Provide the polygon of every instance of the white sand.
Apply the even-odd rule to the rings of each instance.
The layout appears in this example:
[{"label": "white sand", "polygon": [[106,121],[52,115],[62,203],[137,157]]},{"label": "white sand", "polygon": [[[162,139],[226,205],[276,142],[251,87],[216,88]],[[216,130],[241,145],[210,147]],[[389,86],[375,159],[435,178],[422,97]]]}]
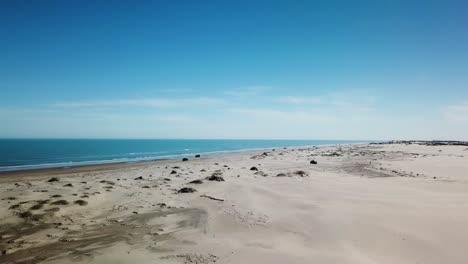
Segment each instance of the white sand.
[{"label": "white sand", "polygon": [[[14,201],[0,200],[1,249],[6,251],[0,258],[0,263],[91,263],[368,263],[467,263],[468,257],[468,151],[466,147],[405,145],[354,145],[342,147],[341,156],[325,156],[338,149],[334,146],[315,149],[270,151],[266,157],[250,158],[261,153],[238,153],[186,161],[163,161],[89,171],[58,173],[59,182],[48,183],[49,176],[44,172],[26,176],[10,175],[0,176],[1,198],[16,197]],[[15,214],[26,211],[41,214],[55,206],[61,210],[34,221],[21,219]],[[41,199],[47,199],[54,194],[61,194],[64,198],[53,198],[40,210],[28,210]],[[224,182],[208,181],[204,179],[216,170],[221,170]],[[176,191],[185,186],[194,187],[198,192],[180,194]],[[71,204],[54,206],[49,203],[61,199],[67,200]],[[77,198],[90,202],[83,207],[72,203]],[[13,210],[8,207],[22,201],[31,201]],[[263,176],[249,170],[253,165],[267,175]],[[292,173],[297,170],[308,172],[306,178]],[[185,184],[196,179],[203,179],[203,184]],[[318,165],[308,164],[311,159],[318,160]],[[200,195],[207,195],[224,201],[213,200]],[[115,185],[99,182],[103,180],[113,181]],[[288,177],[275,177],[284,172]],[[88,192],[89,198],[78,197]],[[162,207],[157,203],[165,203],[168,207]],[[144,180],[133,180],[141,175]],[[63,187],[71,182],[74,187]],[[105,186],[113,186],[106,192]],[[169,174],[174,169],[178,174]],[[17,232],[19,226],[25,230]]]}]

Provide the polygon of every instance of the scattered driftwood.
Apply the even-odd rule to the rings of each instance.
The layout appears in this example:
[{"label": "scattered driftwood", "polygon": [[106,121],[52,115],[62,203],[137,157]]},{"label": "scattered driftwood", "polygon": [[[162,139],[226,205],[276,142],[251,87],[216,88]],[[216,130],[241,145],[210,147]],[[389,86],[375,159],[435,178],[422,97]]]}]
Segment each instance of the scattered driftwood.
[{"label": "scattered driftwood", "polygon": [[220,201],[224,201],[224,199],[221,199],[206,195],[202,195],[199,197],[203,197],[213,200]]}]

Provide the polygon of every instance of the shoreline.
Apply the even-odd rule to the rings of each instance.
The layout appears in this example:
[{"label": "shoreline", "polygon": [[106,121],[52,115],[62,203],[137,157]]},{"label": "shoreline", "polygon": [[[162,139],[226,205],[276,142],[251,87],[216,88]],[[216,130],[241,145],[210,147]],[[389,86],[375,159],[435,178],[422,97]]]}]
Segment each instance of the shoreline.
[{"label": "shoreline", "polygon": [[132,164],[138,164],[156,162],[164,160],[176,160],[186,157],[193,158],[196,154],[211,157],[221,155],[226,155],[238,153],[242,153],[260,151],[265,151],[273,149],[293,148],[323,147],[341,145],[352,145],[367,144],[371,145],[400,144],[414,144],[430,146],[468,146],[468,141],[448,140],[390,140],[388,141],[365,141],[359,142],[312,145],[290,146],[271,147],[261,148],[252,148],[233,150],[226,150],[206,152],[199,152],[180,154],[167,155],[144,158],[124,159],[123,157],[121,161],[103,160],[95,160],[79,162],[48,164],[38,164],[26,165],[8,166],[0,167],[0,177],[4,175],[23,174],[30,174],[36,171],[49,171],[54,174],[61,173],[56,170],[87,171],[86,167],[98,169],[115,166],[116,168],[121,167],[127,167]]},{"label": "shoreline", "polygon": [[[162,161],[176,161],[179,159],[184,158],[201,159],[199,158],[195,158],[196,155],[204,155],[200,158],[212,157],[245,153],[253,153],[275,149],[308,148],[315,147],[320,148],[327,147],[331,147],[339,145],[343,146],[348,145],[373,144],[372,142],[361,142],[336,144],[309,145],[295,146],[286,146],[262,148],[254,148],[234,150],[205,152],[182,154],[178,154],[156,157],[153,159],[129,161],[107,162],[92,164],[60,165],[51,167],[45,167],[18,169],[3,170],[0,166],[0,177],[18,175],[26,175],[31,176],[47,172],[53,175],[64,173],[86,172],[94,169],[99,170],[109,170],[127,167],[137,166],[141,164],[149,164]],[[23,165],[26,166],[41,166],[39,165]]]}]

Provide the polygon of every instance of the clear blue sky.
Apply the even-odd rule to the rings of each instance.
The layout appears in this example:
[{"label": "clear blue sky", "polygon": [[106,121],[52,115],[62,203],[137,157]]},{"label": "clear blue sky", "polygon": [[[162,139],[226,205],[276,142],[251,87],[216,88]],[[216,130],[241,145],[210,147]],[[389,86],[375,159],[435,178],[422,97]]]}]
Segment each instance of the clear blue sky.
[{"label": "clear blue sky", "polygon": [[468,2],[462,1],[146,1],[1,1],[0,9],[0,137],[159,138],[272,138],[303,139],[468,139]]}]

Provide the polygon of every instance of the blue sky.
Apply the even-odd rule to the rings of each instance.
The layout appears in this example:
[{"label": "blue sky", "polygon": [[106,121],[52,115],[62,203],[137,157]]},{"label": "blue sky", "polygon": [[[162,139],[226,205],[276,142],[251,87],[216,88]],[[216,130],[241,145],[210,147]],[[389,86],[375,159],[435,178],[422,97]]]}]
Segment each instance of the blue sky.
[{"label": "blue sky", "polygon": [[0,137],[121,138],[263,138],[294,139],[468,139],[468,3],[463,1],[150,1],[5,1],[0,4]]}]

